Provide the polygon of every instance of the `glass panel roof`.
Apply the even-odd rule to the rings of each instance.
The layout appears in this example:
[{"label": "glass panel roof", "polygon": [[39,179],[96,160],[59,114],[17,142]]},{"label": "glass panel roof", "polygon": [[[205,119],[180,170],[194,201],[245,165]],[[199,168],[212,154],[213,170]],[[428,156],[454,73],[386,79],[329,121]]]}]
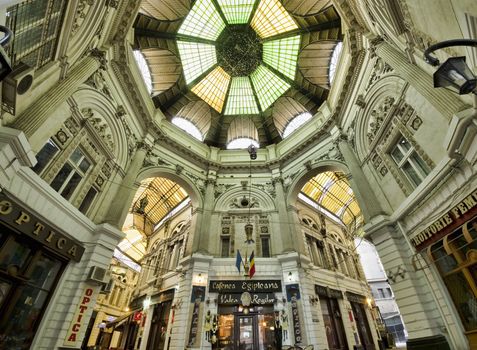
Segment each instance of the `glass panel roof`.
[{"label": "glass panel roof", "polygon": [[289,31],[298,28],[292,17],[290,15],[282,5],[279,0],[261,0],[256,11],[251,23],[252,26],[261,38],[265,38]]},{"label": "glass panel roof", "polygon": [[299,35],[291,37],[267,42],[263,43],[263,59],[265,63],[276,69],[289,78],[294,80],[297,67],[298,54],[300,46],[301,37]]},{"label": "glass panel roof", "polygon": [[222,31],[226,26],[215,6],[210,0],[197,0],[179,29],[178,33],[211,40],[216,40]]},{"label": "glass panel roof", "polygon": [[324,208],[333,213],[349,228],[354,231],[364,222],[358,205],[356,199],[347,179],[343,173],[335,172],[325,172],[319,174],[306,183],[302,189],[302,193]]},{"label": "glass panel roof", "polygon": [[143,54],[138,50],[134,50],[133,53],[141,73],[147,89],[149,93],[152,93],[152,79],[150,70],[148,65]]},{"label": "glass panel roof", "polygon": [[303,113],[301,113],[291,120],[285,128],[282,137],[284,138],[288,136],[292,133],[298,128],[304,124],[312,118],[311,114],[307,112]]},{"label": "glass panel roof", "polygon": [[248,77],[235,77],[232,78],[230,90],[228,97],[225,111],[224,115],[235,115],[258,114],[259,110],[255,98],[250,80]]},{"label": "glass panel roof", "polygon": [[342,48],[342,42],[339,42],[335,47],[332,55],[329,67],[329,83],[331,84],[334,78],[335,73],[337,64],[339,59]]},{"label": "glass panel roof", "polygon": [[227,149],[246,149],[252,144],[257,148],[259,148],[259,146],[258,142],[252,139],[248,138],[240,138],[233,140],[227,144]]},{"label": "glass panel roof", "polygon": [[191,42],[177,41],[178,48],[180,54],[186,82],[188,84],[192,82],[215,64],[217,63],[217,60],[215,46],[208,44]]},{"label": "glass panel roof", "polygon": [[267,68],[262,65],[257,68],[257,70],[251,74],[251,79],[260,104],[262,111],[266,110],[269,107],[274,103],[277,98],[278,98],[290,88],[290,85],[284,81],[272,72]]},{"label": "glass panel roof", "polygon": [[225,72],[221,67],[216,67],[213,71],[208,74],[205,78],[192,88],[192,92],[194,93],[206,102],[221,114],[223,107],[229,84],[231,79],[230,75]]},{"label": "glass panel roof", "polygon": [[180,117],[174,117],[171,122],[197,139],[201,141],[203,141],[203,136],[202,134],[196,126],[191,122],[190,121]]},{"label": "glass panel roof", "polygon": [[218,0],[218,4],[219,4],[226,19],[229,24],[243,24],[248,23],[251,14],[256,0]]}]

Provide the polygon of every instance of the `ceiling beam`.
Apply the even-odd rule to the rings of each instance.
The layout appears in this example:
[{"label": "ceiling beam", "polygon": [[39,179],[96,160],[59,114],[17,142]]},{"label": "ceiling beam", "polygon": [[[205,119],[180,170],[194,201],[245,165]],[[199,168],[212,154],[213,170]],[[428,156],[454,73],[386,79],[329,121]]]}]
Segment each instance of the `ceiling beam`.
[{"label": "ceiling beam", "polygon": [[326,22],[313,25],[306,28],[301,28],[283,33],[278,34],[261,40],[262,43],[285,38],[290,37],[296,35],[301,35],[321,31],[328,30],[341,27],[341,22],[340,18],[335,20]]},{"label": "ceiling beam", "polygon": [[172,40],[177,40],[198,43],[210,44],[215,46],[215,42],[211,40],[187,35],[183,34],[176,33],[160,32],[155,30],[140,28],[135,28],[134,32],[136,36],[158,38]]}]

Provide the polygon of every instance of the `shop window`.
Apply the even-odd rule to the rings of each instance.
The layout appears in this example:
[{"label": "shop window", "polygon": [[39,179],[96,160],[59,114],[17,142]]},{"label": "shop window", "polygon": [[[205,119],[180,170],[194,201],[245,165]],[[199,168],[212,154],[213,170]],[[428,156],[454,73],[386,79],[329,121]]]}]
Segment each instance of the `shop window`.
[{"label": "shop window", "polygon": [[34,171],[38,174],[40,174],[43,170],[60,150],[58,146],[56,144],[52,139],[49,139],[36,156],[37,160],[37,164],[31,169]]},{"label": "shop window", "polygon": [[411,144],[405,137],[401,136],[391,149],[389,154],[396,165],[402,172],[414,188],[418,186],[430,172],[430,169]]},{"label": "shop window", "polygon": [[262,253],[262,257],[270,257],[270,237],[268,236],[261,236],[261,243]]},{"label": "shop window", "polygon": [[81,150],[78,147],[71,155],[68,161],[65,163],[51,183],[51,187],[65,198],[70,199],[72,195],[93,164],[91,163]]},{"label": "shop window", "polygon": [[25,63],[31,67],[39,68],[43,66],[54,59],[65,10],[67,2],[60,0],[28,0],[7,8],[6,15],[6,26],[13,31],[15,38],[8,47],[8,54],[11,59],[14,66],[21,62]]},{"label": "shop window", "polygon": [[440,273],[458,312],[466,330],[473,332],[477,331],[477,295],[475,291],[477,290],[477,263],[475,245],[475,223],[476,217],[428,248],[428,253]]},{"label": "shop window", "polygon": [[0,245],[0,349],[25,349],[29,348],[49,299],[54,289],[63,267],[63,263],[48,252],[44,251],[33,242],[27,242],[15,234],[10,234]]},{"label": "shop window", "polygon": [[221,257],[227,257],[229,256],[230,248],[230,237],[226,236],[222,236],[221,241]]}]

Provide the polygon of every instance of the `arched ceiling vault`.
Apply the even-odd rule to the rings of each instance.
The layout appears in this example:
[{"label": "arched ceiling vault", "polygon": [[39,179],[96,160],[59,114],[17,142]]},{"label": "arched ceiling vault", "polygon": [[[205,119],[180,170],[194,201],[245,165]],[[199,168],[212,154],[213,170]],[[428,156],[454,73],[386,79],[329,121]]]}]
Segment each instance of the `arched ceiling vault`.
[{"label": "arched ceiling vault", "polygon": [[[212,47],[217,44],[206,35],[192,35],[196,31],[204,32],[207,28],[203,29],[195,27],[184,30],[183,24],[189,19],[189,15],[172,19],[170,5],[175,1],[157,2],[143,0],[142,8],[134,24],[135,39],[133,48],[143,51],[155,49],[166,49],[180,58],[178,42],[206,44]],[[341,21],[337,12],[329,0],[311,1],[303,1],[287,0],[282,3],[289,10],[294,23],[290,30],[258,38],[264,48],[269,43],[295,36],[300,37],[299,52],[303,52],[310,44],[322,42],[336,42],[342,40]],[[184,62],[182,62],[182,71],[178,80],[168,89],[153,97],[154,104],[171,120],[188,103],[199,100],[202,96],[197,86],[217,70],[217,64],[201,70],[198,75],[191,76],[184,73]],[[299,67],[294,74],[288,74],[263,60],[260,64],[292,88],[281,93],[285,96],[294,97],[313,114],[328,97],[329,87],[325,84],[316,84],[316,81],[304,75]],[[234,116],[224,113],[225,107],[217,107],[211,114],[210,126],[204,140],[206,144],[218,147],[224,147],[227,140],[227,127],[232,123]],[[261,147],[278,142],[282,139],[275,125],[270,111],[275,100],[265,109],[249,115],[256,127]],[[211,3],[224,22],[230,24],[231,18],[236,15],[238,4],[225,0],[203,0],[202,3]],[[252,0],[247,2],[250,12],[249,23],[256,29],[257,18],[254,14],[265,2],[272,3],[276,0]],[[323,59],[308,63],[319,67],[329,63],[331,52],[326,50]],[[320,82],[328,80],[328,70],[320,70]],[[187,1],[180,1],[182,6],[186,6]],[[151,66],[151,72],[153,76],[155,67]],[[223,93],[229,93],[229,89]],[[261,100],[260,105],[264,107]]]}]

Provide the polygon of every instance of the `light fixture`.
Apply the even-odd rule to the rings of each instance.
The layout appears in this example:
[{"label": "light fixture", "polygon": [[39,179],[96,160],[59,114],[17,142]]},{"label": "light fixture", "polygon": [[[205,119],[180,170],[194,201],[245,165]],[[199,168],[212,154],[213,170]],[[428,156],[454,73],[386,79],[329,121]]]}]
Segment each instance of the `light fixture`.
[{"label": "light fixture", "polygon": [[477,94],[477,78],[466,64],[466,60],[464,56],[456,57],[452,57],[448,59],[441,65],[439,60],[431,55],[434,51],[451,46],[477,46],[477,40],[471,39],[460,39],[456,40],[449,40],[441,42],[431,46],[425,50],[424,55],[426,62],[433,66],[439,66],[439,67],[433,76],[434,82],[434,87],[443,87],[461,95],[471,93]]},{"label": "light fixture", "polygon": [[149,308],[151,304],[151,300],[150,296],[147,296],[143,301],[143,309],[145,310],[149,309]]}]

